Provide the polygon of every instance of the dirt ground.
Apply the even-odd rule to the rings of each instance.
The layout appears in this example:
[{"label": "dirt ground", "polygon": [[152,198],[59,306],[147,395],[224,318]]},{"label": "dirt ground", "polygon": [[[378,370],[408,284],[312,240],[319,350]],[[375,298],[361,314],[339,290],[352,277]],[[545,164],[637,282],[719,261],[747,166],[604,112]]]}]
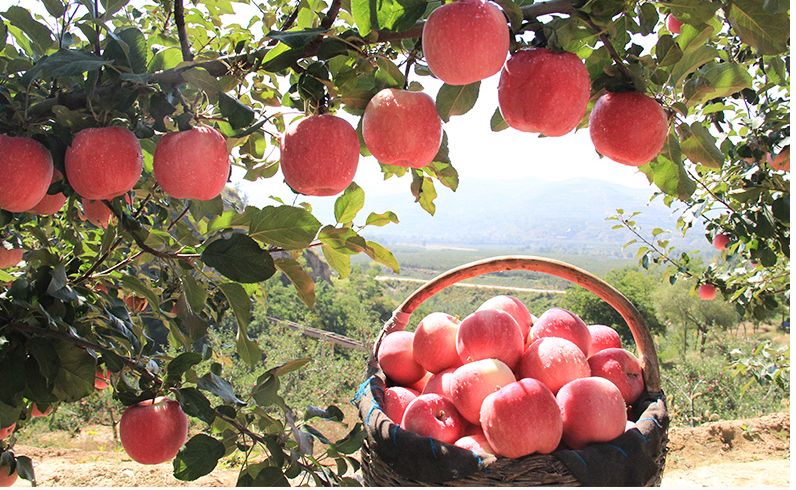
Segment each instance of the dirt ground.
[{"label": "dirt ground", "polygon": [[[777,413],[754,419],[716,422],[693,428],[674,428],[669,431],[670,447],[662,487],[715,487],[724,489],[734,487],[790,487],[790,419],[788,413]],[[142,466],[130,460],[114,442],[108,427],[88,427],[74,438],[65,433],[51,433],[37,437],[36,447],[17,444],[17,454],[30,456],[35,461],[38,483],[42,486],[156,486],[234,486],[237,478],[237,470],[217,467],[213,473],[194,482],[181,482],[173,478],[171,465]],[[15,486],[30,486],[29,482],[20,479]]]}]

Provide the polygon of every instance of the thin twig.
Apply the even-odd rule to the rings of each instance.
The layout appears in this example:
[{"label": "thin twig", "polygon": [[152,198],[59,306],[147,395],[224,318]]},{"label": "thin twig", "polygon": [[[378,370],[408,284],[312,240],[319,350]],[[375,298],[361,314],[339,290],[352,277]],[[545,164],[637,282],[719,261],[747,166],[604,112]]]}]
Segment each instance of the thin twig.
[{"label": "thin twig", "polygon": [[629,80],[633,80],[634,74],[632,73],[618,53],[608,37],[602,29],[594,23],[590,17],[586,14],[579,14],[576,16],[588,24],[591,29],[594,30],[600,40],[619,69]]},{"label": "thin twig", "polygon": [[194,58],[190,46],[190,42],[187,35],[184,16],[184,7],[183,0],[174,0],[174,17],[182,53],[183,61],[192,61]]},{"label": "thin twig", "polygon": [[693,275],[689,272],[687,268],[677,263],[673,259],[663,252],[655,245],[649,241],[643,236],[633,227],[632,227],[624,217],[619,217],[622,224],[645,244],[661,257],[674,266],[677,267],[678,271],[684,274],[688,277],[693,277]]},{"label": "thin twig", "polygon": [[94,0],[94,11],[95,31],[96,39],[95,37],[94,47],[95,55],[100,56],[101,52],[100,41],[100,29],[98,20],[99,16],[99,5],[98,0]]}]

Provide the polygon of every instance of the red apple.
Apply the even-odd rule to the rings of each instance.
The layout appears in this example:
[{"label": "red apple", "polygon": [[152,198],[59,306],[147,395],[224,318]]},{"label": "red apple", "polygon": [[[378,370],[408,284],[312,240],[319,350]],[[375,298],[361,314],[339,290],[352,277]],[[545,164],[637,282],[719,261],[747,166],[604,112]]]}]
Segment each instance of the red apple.
[{"label": "red apple", "polygon": [[716,298],[717,292],[715,285],[711,284],[701,284],[698,289],[698,293],[701,299],[705,301],[711,301]]},{"label": "red apple", "polygon": [[0,181],[0,208],[12,212],[19,212],[28,211],[39,203],[46,194],[52,179],[54,169],[52,158],[48,150],[42,144],[31,138],[0,135],[0,173],[3,177]]},{"label": "red apple", "polygon": [[408,386],[411,389],[418,392],[418,393],[422,393],[430,379],[433,377],[433,374],[429,372],[425,372],[423,376],[417,381]]},{"label": "red apple", "polygon": [[0,244],[0,269],[4,269],[14,267],[18,265],[23,259],[24,249],[18,248],[6,248]]},{"label": "red apple", "polygon": [[186,131],[165,134],[157,144],[153,160],[154,177],[164,192],[174,198],[183,199],[210,200],[221,194],[229,176],[230,170],[229,152],[224,137],[213,127],[199,126]]},{"label": "red apple", "polygon": [[41,417],[49,415],[53,410],[53,405],[49,405],[46,410],[42,411],[39,408],[35,402],[31,406],[31,417]]},{"label": "red apple", "polygon": [[450,383],[454,373],[458,367],[447,369],[431,376],[428,382],[425,386],[422,392],[423,394],[430,393],[435,393],[450,399],[452,399],[450,388]]},{"label": "red apple", "polygon": [[131,131],[122,127],[86,128],[76,134],[65,155],[65,172],[70,185],[83,198],[93,200],[108,200],[131,191],[141,176],[143,160],[139,141]]},{"label": "red apple", "polygon": [[424,26],[422,36],[422,46],[426,62],[434,75],[449,85],[467,85],[486,78],[498,72],[502,67],[508,52],[510,35],[506,20],[501,11],[493,4],[484,0],[460,0],[440,6],[430,14]]},{"label": "red apple", "polygon": [[596,150],[601,154],[619,163],[634,166],[641,166],[653,160],[662,150],[668,131],[668,124],[666,116],[660,104],[654,99],[638,92],[618,92],[605,94],[599,98],[591,113],[589,126],[591,138]]},{"label": "red apple", "polygon": [[432,162],[440,148],[442,135],[442,124],[433,99],[425,93],[388,88],[380,91],[371,99],[366,108],[362,120],[362,133],[367,148],[380,163],[405,167],[420,168]]},{"label": "red apple", "polygon": [[482,431],[479,430],[480,434],[467,435],[457,440],[454,445],[474,452],[481,455],[494,455],[495,453]]},{"label": "red apple", "polygon": [[460,414],[468,421],[475,424],[479,423],[481,406],[485,398],[492,393],[517,380],[514,374],[506,364],[496,359],[484,359],[466,364],[456,369],[451,377],[449,387],[450,397]]},{"label": "red apple", "polygon": [[644,381],[640,362],[633,354],[624,349],[618,348],[607,348],[591,356],[588,361],[592,376],[606,378],[618,387],[626,403],[630,404],[634,403],[644,390]]},{"label": "red apple", "polygon": [[414,333],[402,331],[398,331],[389,334],[383,339],[378,352],[378,362],[384,372],[391,380],[400,385],[410,385],[424,377],[426,373],[424,368],[415,362],[413,354],[413,345]]},{"label": "red apple", "polygon": [[129,295],[124,297],[124,302],[128,308],[131,313],[140,313],[146,309],[148,305],[148,301],[146,298],[133,295]]},{"label": "red apple", "polygon": [[8,466],[4,464],[0,466],[0,487],[10,487],[14,485],[18,478],[18,474],[16,469],[13,470]]},{"label": "red apple", "polygon": [[534,340],[545,337],[558,337],[571,341],[580,348],[584,355],[588,355],[591,343],[591,336],[585,323],[575,314],[567,310],[560,308],[551,308],[543,313],[535,322],[531,330],[531,335]]},{"label": "red apple", "polygon": [[582,121],[590,96],[591,83],[588,72],[583,62],[576,55],[566,52],[556,52],[543,48],[520,50],[512,55],[502,70],[498,90],[498,97],[501,114],[509,126],[524,132],[540,133],[547,136],[560,136],[570,132]]},{"label": "red apple", "polygon": [[593,355],[602,350],[613,347],[618,348],[622,347],[621,339],[618,333],[611,327],[604,325],[587,325],[590,334],[591,340],[589,355]]},{"label": "red apple", "polygon": [[672,13],[667,16],[667,28],[671,34],[681,34],[681,29],[683,22],[676,18]]},{"label": "red apple", "polygon": [[581,449],[593,442],[606,442],[614,439],[624,432],[626,424],[625,403],[619,390],[614,384],[604,378],[596,377],[575,379],[562,387],[556,397],[563,422],[563,440],[571,449]]},{"label": "red apple", "polygon": [[338,194],[347,188],[353,180],[358,164],[360,146],[357,134],[353,127],[345,120],[329,114],[324,114],[305,118],[291,124],[283,136],[281,143],[281,167],[286,182],[296,192],[307,195],[320,196],[329,196]]},{"label": "red apple", "polygon": [[512,316],[519,326],[524,340],[526,339],[533,324],[533,316],[525,305],[517,298],[513,296],[500,295],[491,298],[478,307],[477,311],[484,310],[498,310],[506,312]]},{"label": "red apple", "polygon": [[112,215],[111,209],[101,200],[89,200],[85,198],[81,200],[83,208],[83,216],[92,224],[101,228],[107,228],[110,222]]},{"label": "red apple", "polygon": [[719,250],[725,250],[730,241],[730,236],[725,233],[718,233],[713,238],[712,242],[715,248]]},{"label": "red apple", "polygon": [[511,367],[515,366],[524,349],[524,342],[520,327],[511,315],[503,311],[497,310],[480,310],[466,317],[460,324],[456,342],[456,349],[463,363],[467,363],[483,359],[498,359]]},{"label": "red apple", "polygon": [[406,409],[401,425],[404,429],[418,434],[451,444],[461,437],[467,423],[460,415],[451,401],[437,394],[423,394],[414,399]]},{"label": "red apple", "polygon": [[0,427],[0,440],[2,440],[10,436],[14,431],[16,427],[16,423],[14,423],[9,426],[5,427],[4,428]]},{"label": "red apple", "polygon": [[386,415],[396,424],[400,424],[403,418],[404,413],[407,407],[419,394],[418,392],[413,390],[402,387],[390,387],[385,390],[383,410]]},{"label": "red apple", "polygon": [[776,170],[782,171],[789,172],[790,168],[789,151],[789,144],[774,158],[770,153],[767,156],[767,161],[770,167]]},{"label": "red apple", "polygon": [[110,382],[110,373],[106,370],[97,369],[95,375],[95,379],[94,386],[95,384],[95,389],[100,390],[104,390],[109,386]]},{"label": "red apple", "polygon": [[517,458],[535,453],[549,454],[555,450],[559,443],[562,435],[562,419],[556,399],[547,387],[536,379],[525,378],[505,386],[498,391],[489,395],[484,401],[480,413],[480,422],[486,437],[495,454],[510,458]]},{"label": "red apple", "polygon": [[[54,214],[61,210],[66,202],[67,198],[61,191],[55,194],[45,194],[43,198],[32,208],[29,211],[36,214],[45,216]],[[51,182],[53,184],[63,179],[63,174],[58,170],[54,170]]]},{"label": "red apple", "polygon": [[159,464],[173,459],[187,439],[188,419],[178,402],[161,397],[151,400],[147,400],[127,408],[120,419],[119,426],[119,434],[124,450],[134,460],[142,464]]},{"label": "red apple", "polygon": [[585,355],[575,344],[568,340],[555,337],[544,337],[537,340],[526,349],[518,365],[517,372],[519,378],[533,378],[539,380],[554,394],[564,385],[574,379],[587,377],[591,374],[588,362]]},{"label": "red apple", "polygon": [[413,353],[415,361],[430,373],[438,373],[448,368],[461,366],[461,361],[456,349],[456,339],[459,328],[459,324],[456,318],[444,313],[436,312],[428,315],[419,323],[414,335],[413,346]]}]

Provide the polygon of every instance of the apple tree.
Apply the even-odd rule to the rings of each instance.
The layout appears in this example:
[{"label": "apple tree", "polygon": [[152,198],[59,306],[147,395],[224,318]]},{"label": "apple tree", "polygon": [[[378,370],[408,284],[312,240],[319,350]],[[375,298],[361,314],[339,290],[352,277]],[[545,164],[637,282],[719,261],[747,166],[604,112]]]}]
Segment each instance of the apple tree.
[{"label": "apple tree", "polygon": [[[311,481],[320,485],[353,484],[346,472],[359,466],[352,456],[364,436],[358,424],[342,439],[332,441],[312,425],[315,419],[342,420],[338,407],[301,409],[288,406],[280,395],[280,377],[310,361],[302,358],[276,367],[247,333],[254,301],[264,301],[266,279],[284,273],[309,308],[314,302],[314,285],[304,257],[318,252],[339,275],[349,274],[351,255],[363,253],[397,272],[398,264],[390,250],[362,236],[363,228],[399,223],[391,210],[361,216],[366,191],[352,181],[360,154],[378,156],[385,179],[408,181],[408,196],[433,215],[438,185],[455,190],[459,181],[440,122],[469,112],[479,95],[480,80],[499,71],[507,55],[554,60],[566,53],[570,69],[552,83],[579,91],[577,108],[565,96],[544,103],[566,106],[567,121],[542,119],[521,130],[554,134],[589,125],[588,110],[610,99],[642,98],[656,124],[642,125],[607,116],[607,125],[650,129],[659,140],[598,136],[594,143],[612,159],[622,160],[628,141],[643,146],[649,156],[630,159],[680,215],[684,233],[698,220],[731,236],[727,256],[703,275],[746,309],[771,307],[787,287],[789,178],[781,163],[788,150],[788,2],[781,1],[496,0],[461,0],[454,5],[487,10],[488,25],[470,25],[477,16],[455,13],[424,42],[424,23],[435,12],[451,6],[423,0],[318,0],[233,2],[229,0],[28,0],[0,11],[0,151],[3,240],[0,256],[0,426],[2,434],[0,468],[34,480],[30,459],[14,455],[14,430],[22,430],[34,411],[88,396],[109,377],[115,396],[129,406],[164,395],[177,401],[199,430],[174,457],[174,477],[190,481],[212,471],[221,457],[242,459],[238,484],[264,486]],[[216,187],[219,172],[228,172],[230,157],[234,177],[256,182],[280,174],[297,194],[295,202],[246,207],[233,192]],[[673,278],[690,274],[687,255],[676,256],[656,229],[651,239],[621,212],[618,225],[631,228],[644,242],[641,259],[669,262]],[[376,115],[365,125],[370,101],[406,101],[418,110],[417,132],[410,113],[394,131]],[[228,314],[237,320],[236,344],[228,351],[213,351],[206,336]],[[255,386],[239,387],[224,374],[223,359],[233,356],[260,374]],[[300,194],[334,196],[335,223],[321,223]],[[490,122],[494,132],[521,125],[513,116],[515,105],[537,103],[521,96],[496,111]],[[415,95],[432,75],[445,81],[433,100]],[[383,157],[395,142],[418,151],[410,157]],[[667,14],[684,23],[666,26]]]}]

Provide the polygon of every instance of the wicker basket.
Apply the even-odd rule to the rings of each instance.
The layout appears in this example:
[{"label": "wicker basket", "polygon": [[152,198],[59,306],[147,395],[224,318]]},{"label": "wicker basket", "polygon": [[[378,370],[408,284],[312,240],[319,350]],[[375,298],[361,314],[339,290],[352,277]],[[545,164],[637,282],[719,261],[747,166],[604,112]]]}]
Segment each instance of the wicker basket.
[{"label": "wicker basket", "polygon": [[[665,460],[667,439],[668,419],[664,395],[660,388],[659,367],[652,337],[638,310],[618,291],[594,275],[566,263],[546,258],[526,256],[492,258],[467,264],[447,272],[429,281],[413,293],[396,311],[380,332],[369,360],[367,376],[355,398],[367,435],[361,454],[364,482],[370,486],[607,486],[659,486]],[[405,329],[412,314],[420,305],[440,291],[460,281],[484,274],[508,270],[525,270],[545,273],[568,280],[594,293],[619,312],[630,328],[637,346],[647,391],[631,409],[637,427],[609,443],[591,445],[582,450],[560,449],[549,455],[536,454],[517,459],[499,458],[484,459],[473,452],[404,430],[390,420],[381,409],[387,379],[377,363],[377,353],[385,334]]]}]

